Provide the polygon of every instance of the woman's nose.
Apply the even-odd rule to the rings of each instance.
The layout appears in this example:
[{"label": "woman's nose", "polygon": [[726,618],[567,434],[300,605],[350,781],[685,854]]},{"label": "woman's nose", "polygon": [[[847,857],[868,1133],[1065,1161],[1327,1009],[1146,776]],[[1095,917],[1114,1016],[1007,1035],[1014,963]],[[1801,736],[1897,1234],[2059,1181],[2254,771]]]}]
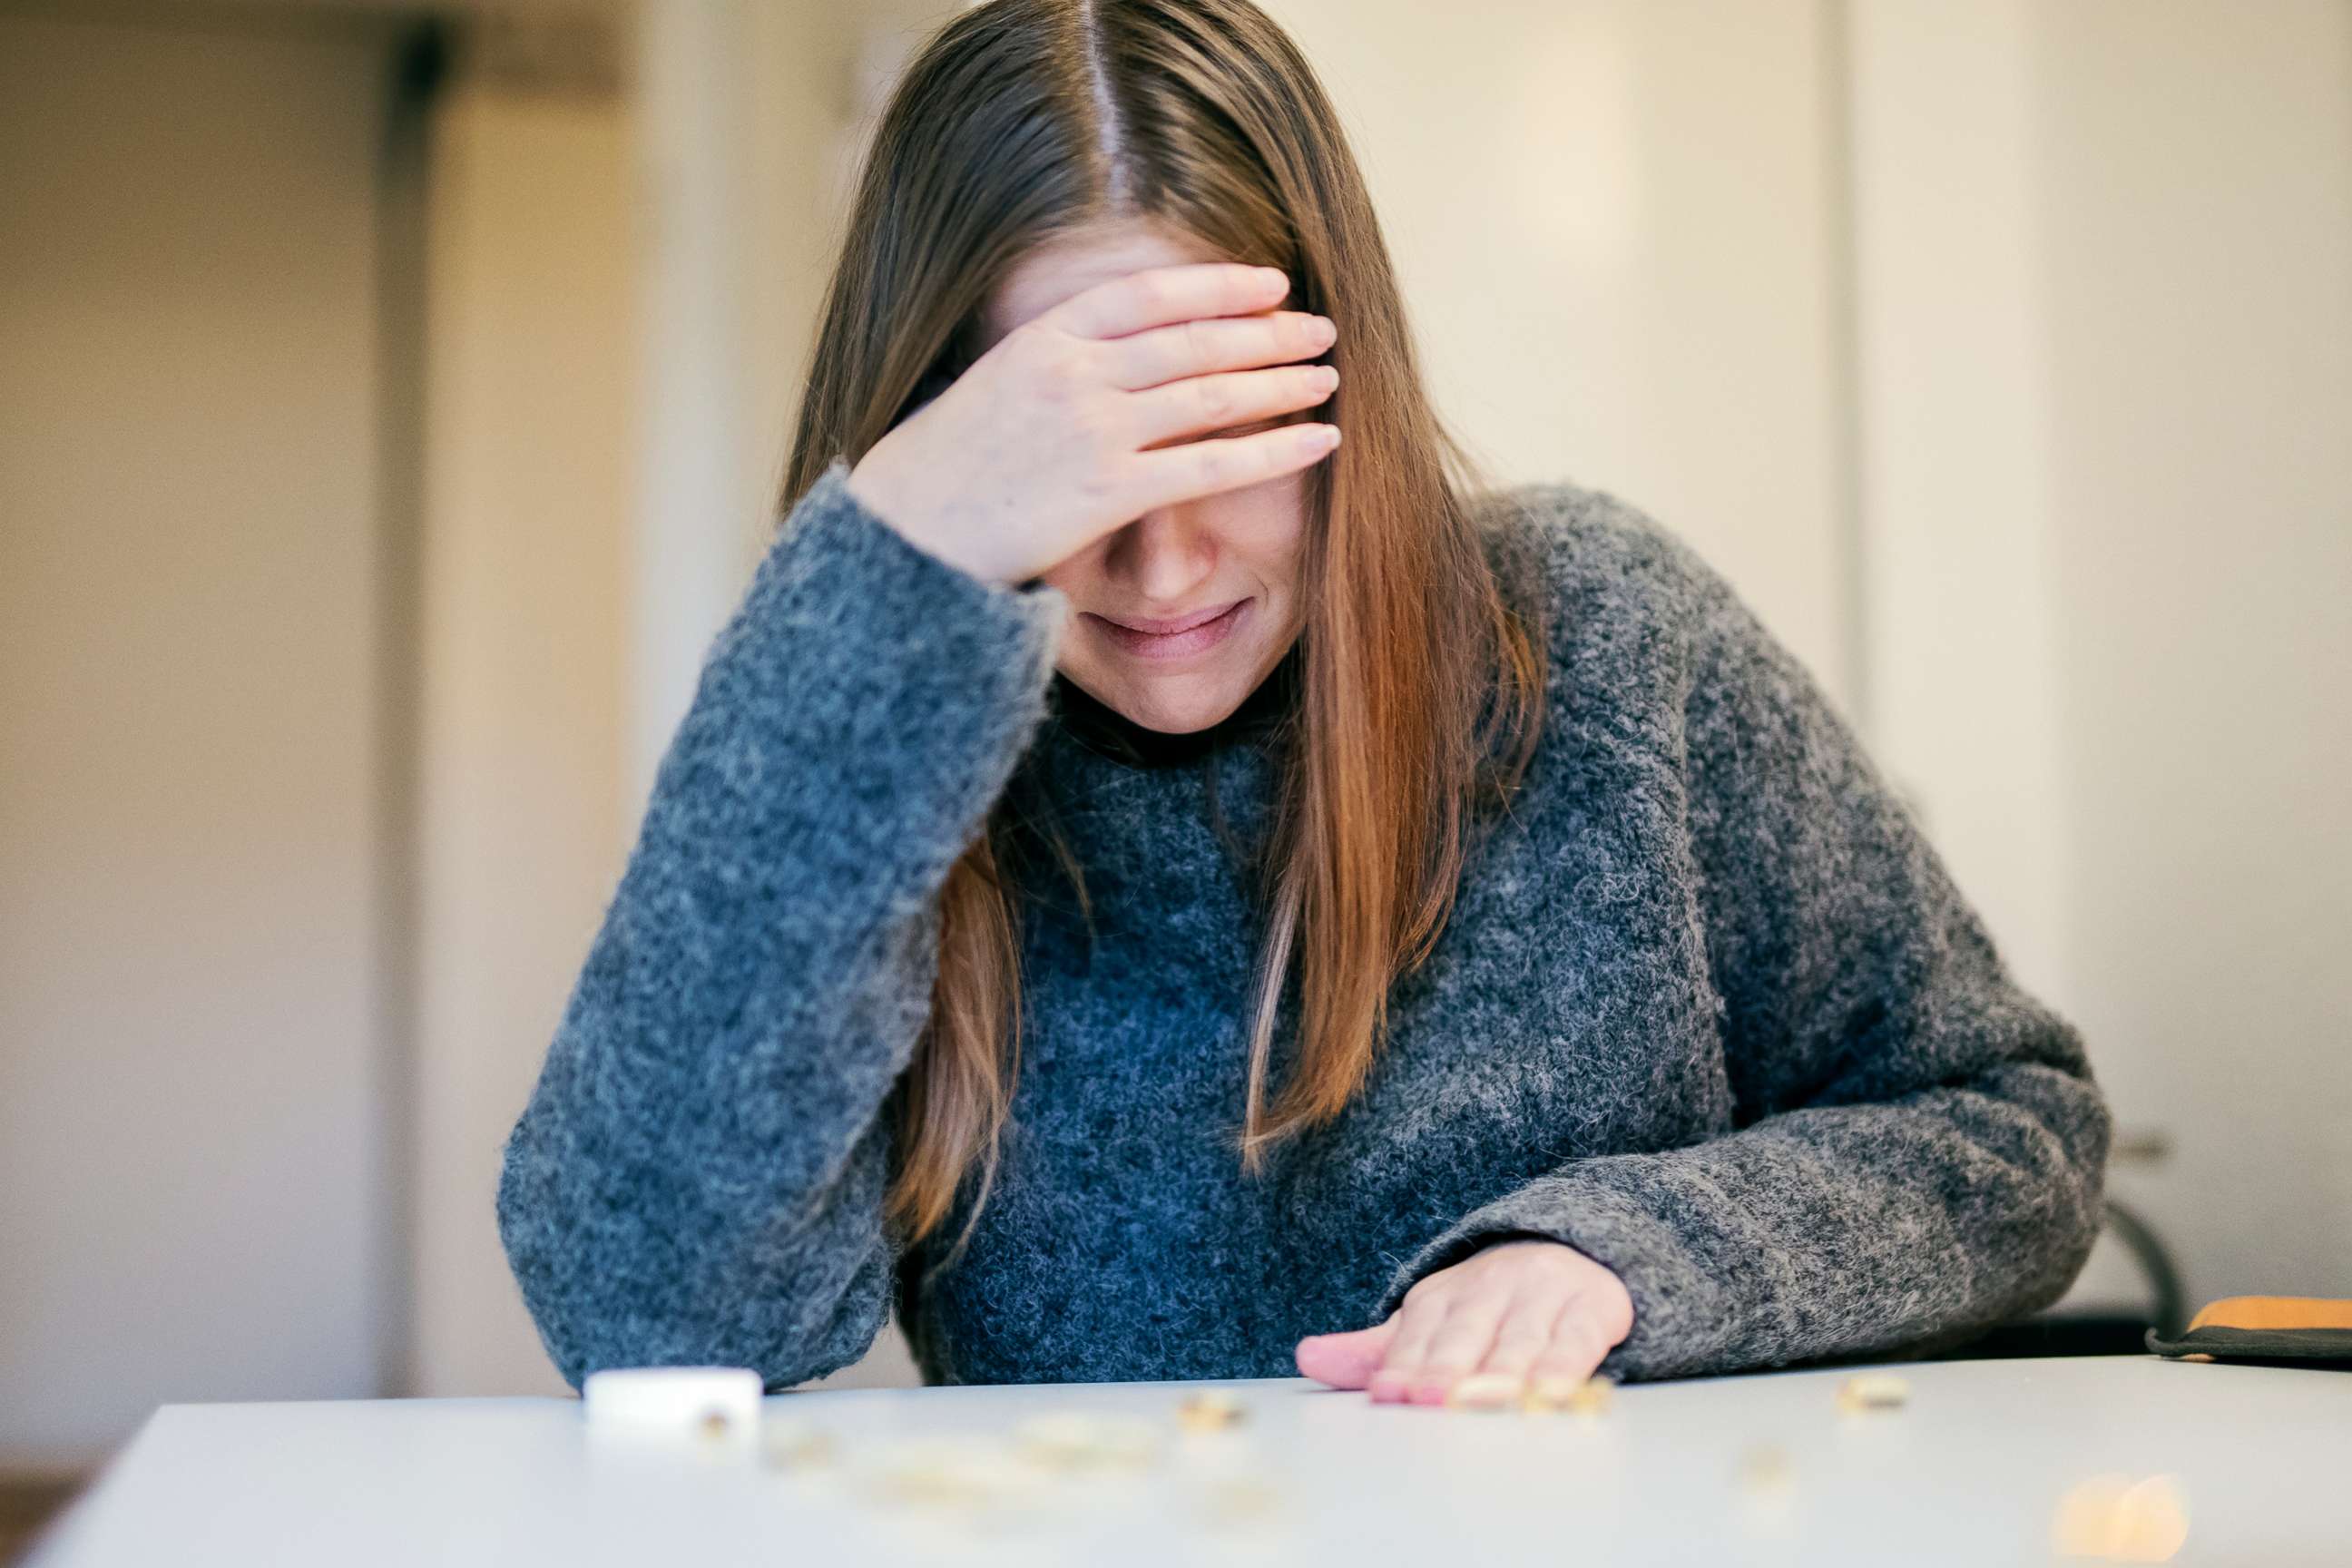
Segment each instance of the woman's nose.
[{"label": "woman's nose", "polygon": [[1183,605],[1192,589],[1210,576],[1215,566],[1214,542],[1206,530],[1171,507],[1150,511],[1119,530],[1113,539],[1108,566],[1138,598],[1150,603]]}]

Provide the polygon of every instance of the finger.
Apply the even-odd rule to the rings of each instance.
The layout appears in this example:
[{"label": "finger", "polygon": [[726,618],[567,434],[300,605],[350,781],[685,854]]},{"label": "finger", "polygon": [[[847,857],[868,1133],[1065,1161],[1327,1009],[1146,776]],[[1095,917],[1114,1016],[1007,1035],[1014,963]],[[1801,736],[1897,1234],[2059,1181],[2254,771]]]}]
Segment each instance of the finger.
[{"label": "finger", "polygon": [[1287,296],[1287,280],[1278,274],[1242,263],[1206,262],[1145,268],[1096,284],[1034,318],[1081,337],[1115,338],[1194,317],[1245,313],[1265,310]]},{"label": "finger", "polygon": [[1441,1326],[1448,1310],[1444,1298],[1434,1296],[1407,1300],[1390,1321],[1397,1324],[1396,1333],[1368,1386],[1373,1402],[1402,1401],[1408,1397],[1428,1348]]},{"label": "finger", "polygon": [[1611,1348],[1606,1336],[1591,1318],[1578,1310],[1578,1303],[1572,1299],[1554,1323],[1549,1345],[1528,1367],[1528,1378],[1555,1377],[1580,1383],[1593,1373]]},{"label": "finger", "polygon": [[1546,1293],[1515,1300],[1499,1324],[1491,1348],[1476,1371],[1523,1378],[1532,1374],[1537,1361],[1552,1347],[1558,1323],[1570,1308],[1570,1300],[1555,1293]]},{"label": "finger", "polygon": [[1130,395],[1122,400],[1122,416],[1132,422],[1139,444],[1146,447],[1277,415],[1315,407],[1327,401],[1338,384],[1338,371],[1328,365],[1279,367],[1190,377]]},{"label": "finger", "polygon": [[1482,1291],[1456,1301],[1431,1341],[1419,1369],[1412,1380],[1409,1398],[1414,1403],[1443,1404],[1454,1381],[1472,1373],[1491,1352],[1501,1321],[1511,1302],[1509,1297],[1498,1291]]},{"label": "finger", "polygon": [[1197,318],[1120,338],[1104,346],[1104,354],[1113,384],[1126,390],[1138,391],[1201,374],[1280,363],[1313,357],[1329,348],[1336,340],[1336,325],[1325,317],[1304,311],[1275,311],[1245,316]]},{"label": "finger", "polygon": [[1202,439],[1137,453],[1127,460],[1124,511],[1130,517],[1163,505],[1260,483],[1308,467],[1326,457],[1340,443],[1338,426],[1318,422],[1284,425],[1247,436]]},{"label": "finger", "polygon": [[1365,1388],[1396,1333],[1396,1320],[1393,1316],[1380,1325],[1360,1331],[1309,1336],[1300,1341],[1296,1351],[1296,1360],[1301,1374],[1345,1390]]}]

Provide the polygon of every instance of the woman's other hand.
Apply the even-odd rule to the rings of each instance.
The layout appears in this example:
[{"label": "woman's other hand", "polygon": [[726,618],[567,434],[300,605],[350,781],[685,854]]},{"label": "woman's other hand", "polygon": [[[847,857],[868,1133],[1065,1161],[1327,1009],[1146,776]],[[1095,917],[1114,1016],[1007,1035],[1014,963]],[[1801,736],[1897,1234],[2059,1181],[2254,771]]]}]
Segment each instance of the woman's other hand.
[{"label": "woman's other hand", "polygon": [[1473,1373],[1583,1380],[1632,1330],[1633,1303],[1622,1280],[1605,1267],[1562,1243],[1530,1237],[1489,1243],[1466,1258],[1418,1280],[1388,1320],[1368,1330],[1308,1336],[1297,1346],[1296,1361],[1302,1374],[1343,1389],[1368,1388],[1373,1402],[1443,1403],[1455,1379]]},{"label": "woman's other hand", "polygon": [[916,545],[984,581],[1017,585],[1034,578],[1111,531],[1158,507],[1255,484],[1311,465],[1336,446],[1336,426],[1299,422],[1229,438],[1181,439],[1317,406],[1330,398],[1338,374],[1331,367],[1293,363],[1329,349],[1337,328],[1314,313],[1272,310],[1287,289],[1279,271],[1214,261],[1145,268],[1087,288],[1008,331],[940,393],[892,426],[850,470],[848,492]]}]

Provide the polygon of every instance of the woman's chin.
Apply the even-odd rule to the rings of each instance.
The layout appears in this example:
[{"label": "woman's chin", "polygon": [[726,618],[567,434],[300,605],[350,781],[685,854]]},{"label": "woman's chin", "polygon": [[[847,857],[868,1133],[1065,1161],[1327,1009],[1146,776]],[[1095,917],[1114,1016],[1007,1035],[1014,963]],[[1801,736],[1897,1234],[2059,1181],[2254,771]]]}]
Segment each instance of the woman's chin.
[{"label": "woman's chin", "polygon": [[1142,728],[1169,735],[1189,734],[1209,728],[1231,714],[1239,704],[1224,684],[1205,674],[1189,674],[1180,679],[1100,683],[1086,679],[1077,682],[1122,718]]}]

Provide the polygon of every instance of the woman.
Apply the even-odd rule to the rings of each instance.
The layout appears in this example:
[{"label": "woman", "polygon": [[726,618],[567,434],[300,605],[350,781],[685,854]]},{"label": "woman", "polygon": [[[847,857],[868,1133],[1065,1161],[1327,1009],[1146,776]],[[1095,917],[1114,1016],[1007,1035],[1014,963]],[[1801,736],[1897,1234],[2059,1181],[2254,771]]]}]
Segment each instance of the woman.
[{"label": "woman", "polygon": [[1655,1377],[1946,1345],[2062,1295],[2095,1237],[2110,1123],[2074,1029],[2017,988],[1945,869],[1803,670],[1692,551],[1614,497],[1559,483],[1484,493],[1427,405],[1384,247],[1329,104],[1291,42],[1245,0],[997,0],[950,21],[908,68],[877,133],[828,298],[784,487],[789,510],[664,759],[637,843],[507,1152],[498,1215],[520,1289],[566,1379],[614,1364],[747,1364],[781,1389],[855,1362],[895,1304],[929,1383],[1307,1375],[1381,1399],[1440,1401],[1462,1375]]}]

